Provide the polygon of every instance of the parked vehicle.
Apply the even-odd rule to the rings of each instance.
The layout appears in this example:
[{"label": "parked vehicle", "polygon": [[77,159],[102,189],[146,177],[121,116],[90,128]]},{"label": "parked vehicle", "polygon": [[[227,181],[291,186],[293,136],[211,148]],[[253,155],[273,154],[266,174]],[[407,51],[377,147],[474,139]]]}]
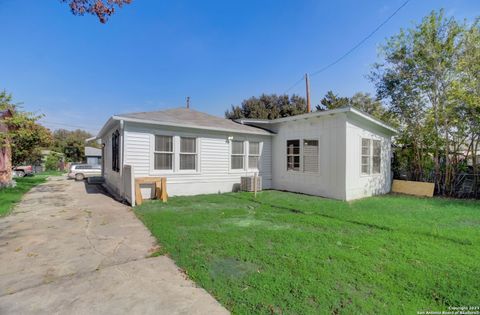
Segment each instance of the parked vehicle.
[{"label": "parked vehicle", "polygon": [[101,176],[102,175],[101,166],[99,165],[79,164],[75,164],[70,167],[70,170],[67,176],[70,178],[79,181],[89,177]]},{"label": "parked vehicle", "polygon": [[26,166],[17,166],[13,167],[13,175],[16,177],[20,177],[29,176],[34,174],[33,169],[34,168],[30,165]]}]

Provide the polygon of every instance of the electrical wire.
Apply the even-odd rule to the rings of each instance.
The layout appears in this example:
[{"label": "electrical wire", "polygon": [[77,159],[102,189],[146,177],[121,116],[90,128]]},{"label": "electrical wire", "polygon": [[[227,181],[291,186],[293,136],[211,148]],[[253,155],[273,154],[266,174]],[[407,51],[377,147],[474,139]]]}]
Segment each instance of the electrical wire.
[{"label": "electrical wire", "polygon": [[[337,64],[353,52],[363,44],[370,38],[378,31],[387,23],[404,7],[412,0],[406,0],[389,16],[372,31],[355,45],[345,53],[338,58],[333,61],[320,69],[310,73],[309,76],[314,76],[319,74],[325,71],[331,67]],[[303,81],[304,77],[304,75],[283,93],[286,94],[295,87]]]},{"label": "electrical wire", "polygon": [[64,123],[49,121],[45,120],[41,120],[38,122],[51,125],[56,125],[69,127],[78,128],[86,130],[96,130],[99,128],[92,127],[94,128],[83,126],[75,125]]},{"label": "electrical wire", "polygon": [[407,0],[399,7],[385,20],[380,24],[371,32],[359,42],[349,50],[340,57],[338,58],[334,61],[320,69],[311,73],[310,72],[310,76],[314,76],[321,73],[338,63],[358,48],[363,44],[370,38],[387,23],[404,7],[411,1]]}]

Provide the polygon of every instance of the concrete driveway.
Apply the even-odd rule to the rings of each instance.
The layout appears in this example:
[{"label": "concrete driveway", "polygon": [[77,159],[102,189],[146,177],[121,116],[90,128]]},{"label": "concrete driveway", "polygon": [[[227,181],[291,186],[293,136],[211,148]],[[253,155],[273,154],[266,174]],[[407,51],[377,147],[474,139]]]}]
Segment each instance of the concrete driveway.
[{"label": "concrete driveway", "polygon": [[113,200],[96,187],[58,177],[52,177],[48,182],[34,188],[26,195],[11,215],[0,219],[0,314],[224,314],[228,313],[217,301],[204,290],[195,286],[176,266],[170,258],[165,256],[147,258],[158,247],[149,232],[135,216],[130,208]]}]

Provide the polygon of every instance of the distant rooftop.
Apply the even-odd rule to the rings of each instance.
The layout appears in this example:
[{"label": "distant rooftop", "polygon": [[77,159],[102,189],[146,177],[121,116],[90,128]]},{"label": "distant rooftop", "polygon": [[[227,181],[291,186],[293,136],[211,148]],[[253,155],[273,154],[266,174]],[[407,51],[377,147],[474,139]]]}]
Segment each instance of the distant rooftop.
[{"label": "distant rooftop", "polygon": [[85,156],[102,156],[102,150],[94,147],[91,147],[85,146]]}]

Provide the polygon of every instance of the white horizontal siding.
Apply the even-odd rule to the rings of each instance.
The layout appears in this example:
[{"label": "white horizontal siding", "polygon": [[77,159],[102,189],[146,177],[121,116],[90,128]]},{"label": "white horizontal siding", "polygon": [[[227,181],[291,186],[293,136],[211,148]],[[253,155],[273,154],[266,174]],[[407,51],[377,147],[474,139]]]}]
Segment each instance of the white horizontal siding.
[{"label": "white horizontal siding", "polygon": [[[261,164],[259,175],[263,177],[263,185],[265,189],[271,187],[271,161],[272,157],[271,148],[271,138],[267,136],[246,135],[219,133],[210,133],[203,131],[192,130],[177,128],[164,128],[152,127],[139,124],[125,123],[125,164],[133,166],[135,177],[156,176],[167,176],[168,195],[191,195],[205,193],[227,192],[237,189],[240,182],[240,176],[253,175],[251,171],[230,171],[230,144],[227,137],[232,136],[236,139],[248,141],[262,141]],[[198,139],[199,169],[197,173],[167,172],[163,173],[153,170],[152,163],[153,154],[152,150],[154,134],[160,134],[195,137]]]}]

